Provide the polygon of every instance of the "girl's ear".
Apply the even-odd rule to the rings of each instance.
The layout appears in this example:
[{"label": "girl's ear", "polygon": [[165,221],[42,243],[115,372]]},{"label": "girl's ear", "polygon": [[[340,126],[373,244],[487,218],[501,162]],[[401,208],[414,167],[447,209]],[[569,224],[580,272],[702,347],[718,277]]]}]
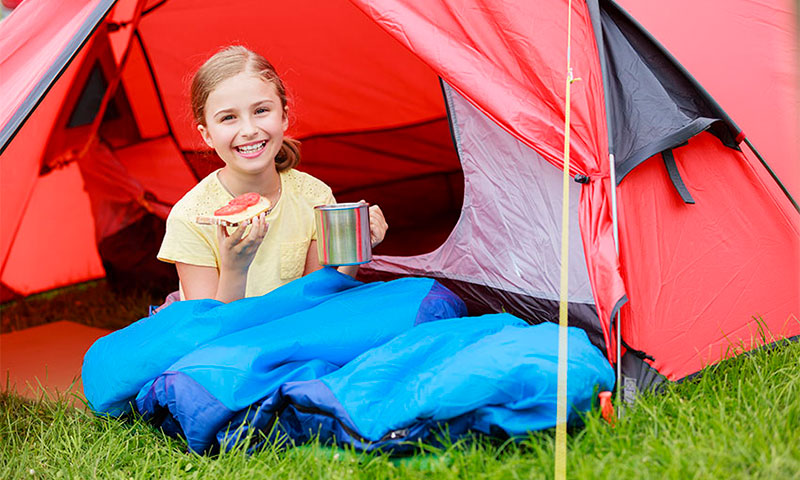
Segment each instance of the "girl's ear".
[{"label": "girl's ear", "polygon": [[204,125],[199,124],[198,123],[197,128],[206,144],[211,148],[214,148],[214,146],[210,136],[208,130]]},{"label": "girl's ear", "polygon": [[288,128],[289,123],[288,122],[289,114],[288,105],[284,107],[283,115],[283,119],[282,123],[283,127],[283,132],[286,132]]}]

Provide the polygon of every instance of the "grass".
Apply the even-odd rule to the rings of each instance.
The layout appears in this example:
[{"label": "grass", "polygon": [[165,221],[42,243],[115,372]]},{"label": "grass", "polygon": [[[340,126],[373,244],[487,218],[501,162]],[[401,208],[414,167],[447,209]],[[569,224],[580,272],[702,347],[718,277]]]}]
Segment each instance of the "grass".
[{"label": "grass", "polygon": [[[420,447],[418,455],[395,459],[387,455],[358,453],[347,448],[332,448],[315,443],[285,450],[270,446],[250,456],[236,450],[213,458],[187,453],[184,441],[172,439],[138,419],[110,419],[94,417],[84,409],[71,407],[74,399],[68,397],[27,400],[12,393],[2,393],[0,403],[0,479],[69,478],[140,479],[161,478],[255,478],[360,478],[437,478],[499,479],[553,478],[554,431],[535,432],[515,443],[477,438],[455,442],[440,448]],[[660,394],[644,394],[613,428],[595,411],[588,413],[584,427],[571,431],[568,440],[567,476],[572,479],[616,478],[673,479],[800,479],[800,344],[795,342],[753,352],[709,368],[692,380],[667,386]],[[140,311],[130,305],[149,300],[141,298],[119,308]]]}]

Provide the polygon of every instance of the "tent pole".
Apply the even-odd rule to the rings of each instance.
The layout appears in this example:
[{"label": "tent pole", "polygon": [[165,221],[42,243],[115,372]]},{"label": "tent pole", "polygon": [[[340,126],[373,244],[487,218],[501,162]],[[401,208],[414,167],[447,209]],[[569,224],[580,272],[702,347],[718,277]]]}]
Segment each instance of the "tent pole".
[{"label": "tent pole", "polygon": [[[619,243],[616,190],[617,182],[614,151],[615,145],[614,124],[611,117],[611,101],[608,92],[610,91],[608,75],[608,69],[606,55],[606,48],[603,36],[603,27],[601,19],[601,10],[598,0],[586,0],[594,28],[595,40],[597,45],[603,84],[606,122],[608,141],[611,205],[613,234],[616,254],[619,259]],[[616,411],[618,416],[622,415],[621,362],[621,315],[619,309],[612,318],[616,325],[616,396],[619,407]]]},{"label": "tent pole", "polygon": [[619,240],[618,227],[617,204],[617,187],[615,167],[615,157],[613,153],[609,153],[609,161],[611,188],[611,199],[613,234],[616,253],[619,254]]},{"label": "tent pole", "polygon": [[[613,233],[616,253],[619,259],[619,249],[618,217],[617,210],[617,187],[615,167],[615,157],[613,153],[609,153],[609,162],[611,190],[611,206]],[[621,318],[620,309],[615,314],[616,334],[616,373],[617,383],[616,381],[617,398],[619,401],[618,415],[621,415],[622,401],[622,390],[621,385],[622,381],[621,370]]]},{"label": "tent pole", "polygon": [[746,136],[743,140],[765,168],[776,183],[798,212],[800,212],[800,207],[789,192],[785,186],[780,180],[777,175],[767,163],[760,153],[750,141]]}]

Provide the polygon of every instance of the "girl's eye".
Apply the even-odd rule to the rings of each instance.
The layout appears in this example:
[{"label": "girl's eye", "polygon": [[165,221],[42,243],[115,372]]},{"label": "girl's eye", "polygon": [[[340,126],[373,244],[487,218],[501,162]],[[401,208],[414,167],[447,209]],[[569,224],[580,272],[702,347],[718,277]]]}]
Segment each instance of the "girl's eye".
[{"label": "girl's eye", "polygon": [[264,107],[260,107],[255,110],[256,115],[257,114],[267,113],[270,111],[266,108]]},{"label": "girl's eye", "polygon": [[230,114],[226,115],[225,115],[222,117],[220,119],[221,122],[226,122],[224,121],[230,120],[234,118],[234,116]]}]

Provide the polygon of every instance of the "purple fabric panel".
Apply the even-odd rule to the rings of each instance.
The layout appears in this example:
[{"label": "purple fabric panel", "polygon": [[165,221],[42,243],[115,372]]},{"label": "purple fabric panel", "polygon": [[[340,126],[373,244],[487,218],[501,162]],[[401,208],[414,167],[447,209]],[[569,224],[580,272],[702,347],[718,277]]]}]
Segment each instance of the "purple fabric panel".
[{"label": "purple fabric panel", "polygon": [[[562,184],[562,173],[543,159],[534,151],[516,140],[456,93],[445,85],[445,90],[465,179],[464,201],[460,219],[447,241],[434,252],[413,257],[376,256],[372,262],[362,268],[405,274],[441,277],[473,283],[544,299],[555,300],[559,299]],[[570,181],[569,276],[569,301],[590,304],[594,302],[583,250],[577,210],[581,188],[580,184]]]},{"label": "purple fabric panel", "polygon": [[462,317],[467,315],[467,308],[463,300],[439,282],[434,282],[428,294],[421,302],[417,316],[414,325],[442,319]]},{"label": "purple fabric panel", "polygon": [[[169,435],[184,435],[191,450],[197,453],[207,452],[214,444],[217,431],[230,420],[235,413],[227,408],[201,385],[182,372],[165,372],[152,383],[145,393],[137,398],[137,409],[146,420],[162,428]],[[176,395],[176,388],[180,388],[182,395]]]}]

